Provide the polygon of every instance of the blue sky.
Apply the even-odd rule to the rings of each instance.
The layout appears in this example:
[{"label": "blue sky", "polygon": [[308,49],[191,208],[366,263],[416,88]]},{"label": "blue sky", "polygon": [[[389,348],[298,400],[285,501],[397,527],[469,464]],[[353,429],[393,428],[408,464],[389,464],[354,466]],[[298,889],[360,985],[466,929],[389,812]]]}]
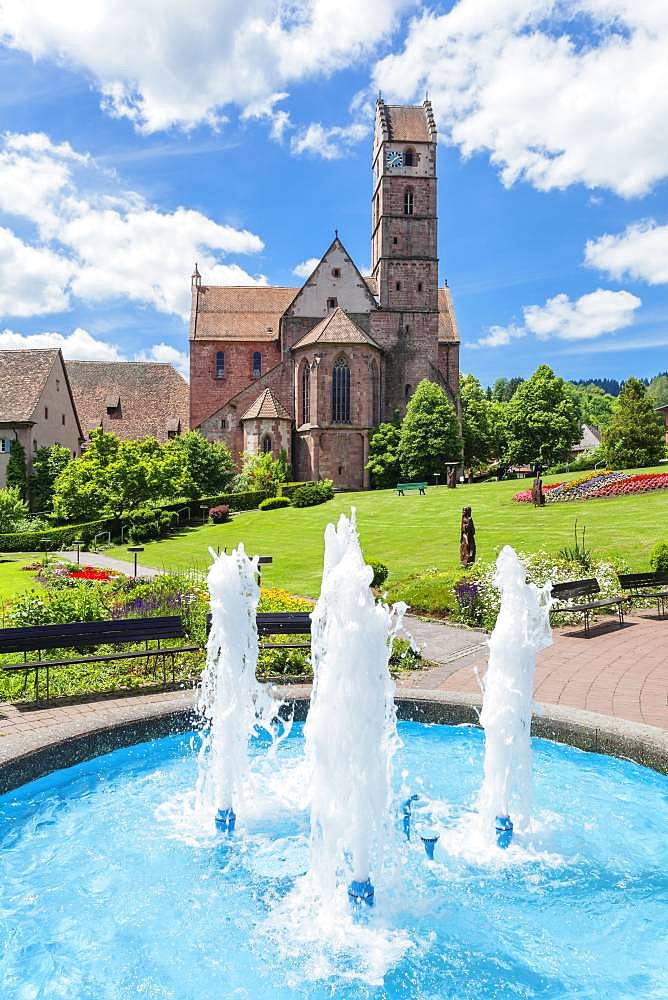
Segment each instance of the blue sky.
[{"label": "blue sky", "polygon": [[462,371],[472,371],[485,385],[500,376],[527,375],[543,361],[567,378],[649,376],[668,368],[668,78],[668,11],[660,0],[471,0],[428,6],[408,0],[302,1],[280,7],[266,0],[201,0],[195,18],[186,3],[164,0],[159,21],[151,0],[68,0],[46,6],[38,0],[4,0],[0,19],[0,347],[60,344],[69,357],[154,358],[185,366],[189,275],[197,258],[205,283],[299,284],[294,268],[325,251],[336,228],[361,269],[369,266],[371,133],[374,97],[380,88],[387,101],[415,103],[429,90],[439,125],[439,271],[452,288],[462,340]]}]

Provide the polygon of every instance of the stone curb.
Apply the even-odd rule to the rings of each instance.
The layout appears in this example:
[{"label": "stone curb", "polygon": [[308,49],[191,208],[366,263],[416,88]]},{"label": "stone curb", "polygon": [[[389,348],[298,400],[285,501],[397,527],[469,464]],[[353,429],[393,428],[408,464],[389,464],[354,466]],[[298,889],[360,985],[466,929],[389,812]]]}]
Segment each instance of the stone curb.
[{"label": "stone curb", "polygon": [[[70,766],[123,747],[189,730],[196,720],[192,705],[175,706],[173,701],[155,705],[140,717],[90,728],[61,739],[54,739],[27,753],[19,753],[0,764],[0,795],[56,770]],[[553,705],[538,705],[532,723],[533,735],[574,746],[583,750],[621,757],[668,775],[668,732],[658,728],[634,723],[585,711]],[[404,689],[396,698],[398,719],[434,724],[478,725],[481,697],[467,693]],[[311,687],[303,685],[273,689],[276,696],[285,699],[285,712],[293,711],[296,721],[306,718]]]}]

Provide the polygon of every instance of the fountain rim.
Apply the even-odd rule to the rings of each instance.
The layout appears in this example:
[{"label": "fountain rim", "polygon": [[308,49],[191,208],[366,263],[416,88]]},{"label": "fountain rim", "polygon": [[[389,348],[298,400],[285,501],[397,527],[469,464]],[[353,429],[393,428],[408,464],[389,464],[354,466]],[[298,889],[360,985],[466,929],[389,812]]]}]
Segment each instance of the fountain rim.
[{"label": "fountain rim", "polygon": [[[66,733],[66,726],[60,727],[58,737],[45,735],[44,742],[26,752],[18,745],[14,748],[4,743],[4,759],[0,761],[0,795],[53,772],[125,747],[162,737],[190,731],[198,724],[192,705],[183,699],[180,703],[173,701],[141,706],[143,711],[131,719],[108,724],[94,719],[85,731]],[[668,774],[668,732],[659,728],[560,705],[536,704],[532,722],[532,735],[583,750],[626,759],[658,772]],[[403,689],[395,698],[398,720],[432,724],[467,725],[479,726],[480,697],[466,693]],[[276,696],[283,699],[298,721],[306,717],[310,696],[310,687],[288,688],[274,688]]]}]

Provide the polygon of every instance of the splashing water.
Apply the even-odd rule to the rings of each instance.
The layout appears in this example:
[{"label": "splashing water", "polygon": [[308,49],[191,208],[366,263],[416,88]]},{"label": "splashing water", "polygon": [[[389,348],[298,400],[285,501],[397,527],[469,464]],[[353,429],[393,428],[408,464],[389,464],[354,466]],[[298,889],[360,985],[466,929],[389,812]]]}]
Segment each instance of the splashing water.
[{"label": "splashing water", "polygon": [[484,683],[483,705],[480,720],[485,733],[484,776],[478,802],[478,813],[485,837],[493,838],[496,818],[513,816],[513,826],[526,829],[530,817],[532,790],[532,755],[530,735],[536,653],[552,644],[549,616],[551,583],[541,588],[526,582],[526,571],[514,550],[506,545],[498,556],[494,581],[501,594],[500,612],[489,642],[489,661]]},{"label": "splashing water", "polygon": [[256,619],[260,590],[257,581],[258,557],[248,558],[241,543],[231,554],[211,554],[214,560],[207,577],[212,616],[212,623],[207,645],[207,662],[203,674],[197,709],[203,721],[203,740],[200,752],[196,796],[199,808],[207,814],[213,811],[236,810],[237,801],[249,779],[248,742],[260,727],[273,736],[271,725],[280,705],[272,699],[268,687],[257,681],[258,637]]},{"label": "splashing water", "polygon": [[310,709],[305,728],[307,762],[311,771],[311,873],[318,883],[321,897],[328,897],[343,880],[363,882],[382,866],[383,846],[390,823],[392,759],[398,744],[393,682],[389,672],[392,638],[400,626],[406,606],[376,603],[370,588],[373,572],[365,563],[358,540],[354,508],[349,520],[342,514],[336,527],[331,524],[326,528],[324,564],[321,591],[312,619],[312,657],[314,680]]}]

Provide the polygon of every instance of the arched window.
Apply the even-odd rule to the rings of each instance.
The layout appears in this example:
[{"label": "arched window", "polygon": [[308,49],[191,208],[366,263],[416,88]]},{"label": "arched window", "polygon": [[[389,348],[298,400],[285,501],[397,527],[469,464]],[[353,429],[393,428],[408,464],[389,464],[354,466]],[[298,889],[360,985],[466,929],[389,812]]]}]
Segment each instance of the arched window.
[{"label": "arched window", "polygon": [[332,381],[332,422],[337,423],[350,423],[350,370],[345,360],[341,357],[334,365]]},{"label": "arched window", "polygon": [[224,351],[218,351],[216,354],[216,378],[223,378],[225,374],[225,356]]},{"label": "arched window", "polygon": [[414,193],[412,187],[406,187],[404,195],[404,214],[408,215],[412,215],[414,211]]},{"label": "arched window", "polygon": [[372,424],[375,428],[380,422],[380,388],[378,367],[375,361],[372,361],[371,370],[372,391],[371,395],[372,401]]},{"label": "arched window", "polygon": [[405,151],[404,158],[404,162],[405,166],[411,166],[415,165],[415,151],[410,148]]},{"label": "arched window", "polygon": [[261,445],[261,449],[263,453],[267,454],[272,452],[272,440],[271,435],[265,434],[262,439]]},{"label": "arched window", "polygon": [[262,368],[262,357],[261,352],[253,352],[253,377],[260,377]]},{"label": "arched window", "polygon": [[310,369],[307,362],[303,366],[301,376],[301,423],[304,424],[310,423]]}]

